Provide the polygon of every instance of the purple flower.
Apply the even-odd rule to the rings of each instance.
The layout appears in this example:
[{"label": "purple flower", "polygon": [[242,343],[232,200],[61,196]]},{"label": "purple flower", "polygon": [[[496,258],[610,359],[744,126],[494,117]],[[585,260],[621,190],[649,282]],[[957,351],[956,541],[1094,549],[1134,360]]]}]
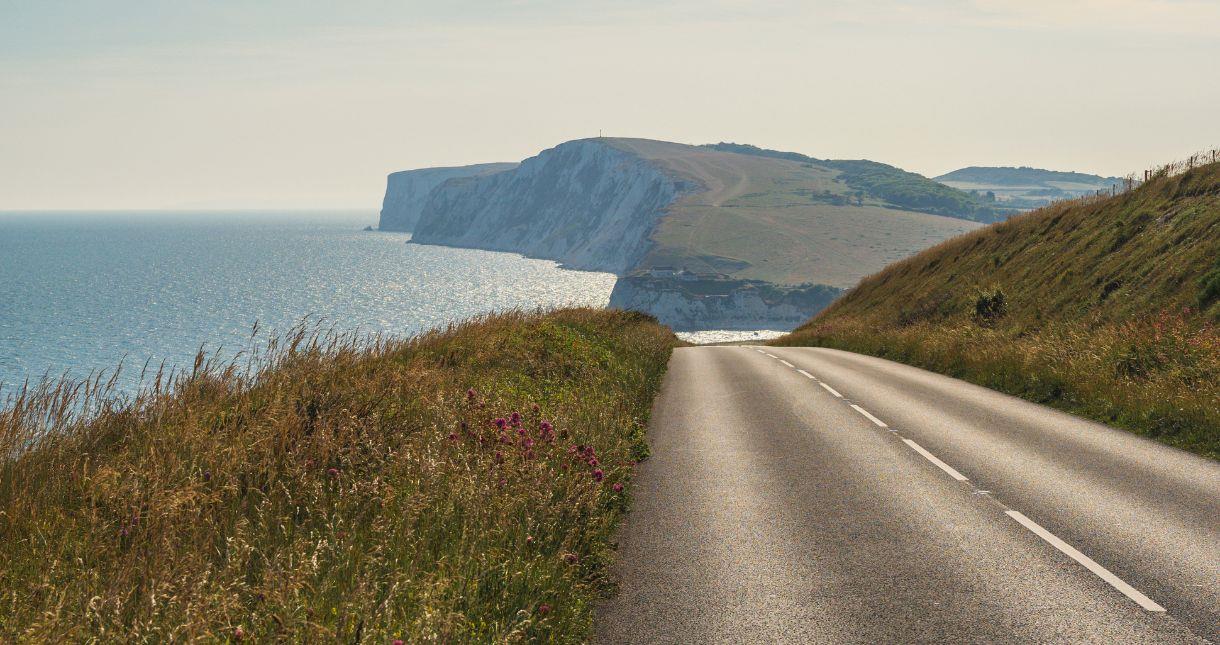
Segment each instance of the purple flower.
[{"label": "purple flower", "polygon": [[549,613],[551,609],[550,605],[546,603],[542,603],[537,607],[537,611],[539,615],[545,615]]},{"label": "purple flower", "polygon": [[590,458],[587,463],[590,467],[594,467],[596,468],[599,464],[600,462],[595,458]]},{"label": "purple flower", "polygon": [[448,439],[451,441],[457,441],[459,437],[456,432],[452,432],[448,435]]},{"label": "purple flower", "polygon": [[337,468],[332,467],[328,468],[326,472],[329,477],[333,478],[337,478],[340,474]]},{"label": "purple flower", "polygon": [[540,410],[539,404],[535,403],[533,403],[531,408],[533,413],[537,414]]},{"label": "purple flower", "polygon": [[514,426],[521,424],[521,415],[517,412],[513,411],[510,416],[511,422]]},{"label": "purple flower", "polygon": [[503,417],[494,419],[494,423],[498,428],[503,429],[507,426],[507,420]]},{"label": "purple flower", "polygon": [[624,489],[623,484],[617,482],[613,484],[612,489],[617,493],[621,493]]},{"label": "purple flower", "polygon": [[504,459],[503,453],[499,451],[496,451],[495,456],[495,461],[498,463],[503,463]]},{"label": "purple flower", "polygon": [[601,469],[597,469],[592,472],[592,476],[595,481],[600,482],[604,479],[604,473]]},{"label": "purple flower", "polygon": [[467,401],[473,401],[476,397],[476,393],[473,388],[469,388],[466,393]]},{"label": "purple flower", "polygon": [[564,562],[570,565],[573,565],[579,562],[579,558],[576,554],[572,553],[567,553],[562,555],[562,558]]}]

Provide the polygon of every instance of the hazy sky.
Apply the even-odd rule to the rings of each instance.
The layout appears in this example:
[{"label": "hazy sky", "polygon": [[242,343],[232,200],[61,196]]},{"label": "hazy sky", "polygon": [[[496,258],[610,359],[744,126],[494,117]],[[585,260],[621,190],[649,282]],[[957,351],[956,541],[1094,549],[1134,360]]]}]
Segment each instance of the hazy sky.
[{"label": "hazy sky", "polygon": [[388,171],[415,167],[520,159],[566,140],[597,135],[637,136],[693,143],[736,141],[833,158],[871,158],[932,176],[964,165],[1028,165],[1122,175],[1220,142],[1220,0],[973,0],[802,2],[747,0],[551,0],[398,2],[33,0],[0,0],[0,209],[378,207]]}]

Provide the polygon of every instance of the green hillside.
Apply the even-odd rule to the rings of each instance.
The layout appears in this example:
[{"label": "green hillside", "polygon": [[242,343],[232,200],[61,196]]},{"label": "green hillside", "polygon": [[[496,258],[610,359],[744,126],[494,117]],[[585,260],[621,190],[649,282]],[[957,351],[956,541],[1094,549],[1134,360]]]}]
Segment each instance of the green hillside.
[{"label": "green hillside", "polygon": [[1095,194],[1100,191],[1107,192],[1124,185],[1124,180],[1116,177],[1107,177],[1077,172],[1054,171],[1028,167],[967,167],[936,177],[936,181],[981,198],[998,208],[1018,211],[1041,207],[1057,201]]},{"label": "green hillside", "polygon": [[834,346],[898,359],[1075,411],[1212,455],[1220,454],[1220,257],[1220,164],[1211,164],[1174,176],[1161,175],[1131,192],[1113,197],[1060,203],[951,240],[872,275],[814,319],[777,343]]},{"label": "green hillside", "polygon": [[931,213],[982,222],[993,222],[1004,218],[1004,212],[974,195],[945,185],[916,174],[882,163],[866,160],[822,160],[798,153],[769,150],[746,144],[722,143],[704,146],[716,150],[788,160],[838,171],[838,178],[854,193],[860,193],[889,207]]},{"label": "green hillside", "polygon": [[[725,274],[735,279],[760,280],[778,285],[821,284],[848,288],[865,275],[948,238],[980,226],[966,217],[951,217],[899,206],[876,193],[859,189],[847,178],[868,173],[765,154],[745,154],[735,151],[641,139],[606,138],[603,142],[657,164],[676,176],[702,187],[673,204],[651,235],[652,248],[637,268],[672,266],[699,273]],[[958,214],[969,215],[969,208]]]}]

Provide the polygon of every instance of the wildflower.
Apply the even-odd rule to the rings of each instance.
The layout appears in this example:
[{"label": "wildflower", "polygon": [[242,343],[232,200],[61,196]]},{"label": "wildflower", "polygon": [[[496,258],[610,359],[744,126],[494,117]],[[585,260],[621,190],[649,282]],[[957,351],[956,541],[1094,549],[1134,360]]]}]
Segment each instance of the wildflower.
[{"label": "wildflower", "polygon": [[498,488],[503,488],[507,485],[507,481],[505,478],[501,478],[498,483]]},{"label": "wildflower", "polygon": [[545,434],[553,432],[553,425],[548,421],[540,421],[539,427],[541,432]]},{"label": "wildflower", "polygon": [[522,444],[524,447],[528,449],[533,447],[535,442],[534,441],[534,440],[530,438],[525,438]]},{"label": "wildflower", "polygon": [[526,429],[523,427],[518,427],[517,433],[521,436],[525,436],[527,433]]},{"label": "wildflower", "polygon": [[528,460],[533,459],[534,455],[534,453],[531,449],[527,449],[524,454],[524,458]]},{"label": "wildflower", "polygon": [[495,419],[493,423],[500,429],[504,429],[507,425],[507,420],[501,417]]},{"label": "wildflower", "polygon": [[457,441],[459,437],[456,432],[453,432],[449,433],[448,438],[451,441]]},{"label": "wildflower", "polygon": [[617,482],[613,484],[612,489],[617,493],[621,493],[624,489],[624,488],[622,483]]},{"label": "wildflower", "polygon": [[533,413],[537,414],[538,412],[539,414],[540,409],[539,405],[537,403],[533,403],[531,408]]},{"label": "wildflower", "polygon": [[476,397],[476,391],[472,388],[468,388],[466,394],[467,400],[473,402]]},{"label": "wildflower", "polygon": [[209,482],[211,478],[211,475],[210,470],[205,470],[202,475],[203,481],[205,482]]},{"label": "wildflower", "polygon": [[332,467],[327,469],[327,475],[332,478],[337,478],[340,474],[337,468]]},{"label": "wildflower", "polygon": [[604,473],[601,469],[597,469],[592,472],[592,476],[595,481],[600,482],[604,479]]},{"label": "wildflower", "polygon": [[564,562],[570,565],[574,565],[579,562],[579,558],[576,554],[572,553],[566,553],[561,556]]},{"label": "wildflower", "polygon": [[495,461],[498,463],[503,463],[504,459],[503,453],[499,451],[496,451],[495,456]]},{"label": "wildflower", "polygon": [[521,417],[520,413],[513,411],[510,416],[511,422],[514,426],[520,425],[521,421]]},{"label": "wildflower", "polygon": [[240,641],[245,639],[245,633],[242,627],[238,626],[234,630],[233,634],[234,640]]},{"label": "wildflower", "polygon": [[534,543],[535,539],[532,535],[530,535],[526,537],[526,542],[528,545],[532,545]]},{"label": "wildflower", "polygon": [[537,611],[539,615],[545,615],[549,613],[551,609],[550,605],[546,603],[542,603],[537,607]]},{"label": "wildflower", "polygon": [[401,639],[395,639],[392,643],[392,645],[404,645],[404,641]]},{"label": "wildflower", "polygon": [[599,464],[600,462],[595,458],[590,458],[587,463],[591,467],[592,467],[596,468]]}]

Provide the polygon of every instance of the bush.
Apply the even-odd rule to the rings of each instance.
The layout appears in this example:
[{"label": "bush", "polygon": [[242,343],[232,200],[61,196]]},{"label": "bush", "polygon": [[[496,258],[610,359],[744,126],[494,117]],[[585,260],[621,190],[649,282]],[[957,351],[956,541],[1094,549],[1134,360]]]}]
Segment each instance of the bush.
[{"label": "bush", "polygon": [[997,321],[1008,313],[1008,305],[1004,292],[998,288],[981,291],[976,298],[974,313],[974,318],[977,324],[984,327],[993,327]]}]

